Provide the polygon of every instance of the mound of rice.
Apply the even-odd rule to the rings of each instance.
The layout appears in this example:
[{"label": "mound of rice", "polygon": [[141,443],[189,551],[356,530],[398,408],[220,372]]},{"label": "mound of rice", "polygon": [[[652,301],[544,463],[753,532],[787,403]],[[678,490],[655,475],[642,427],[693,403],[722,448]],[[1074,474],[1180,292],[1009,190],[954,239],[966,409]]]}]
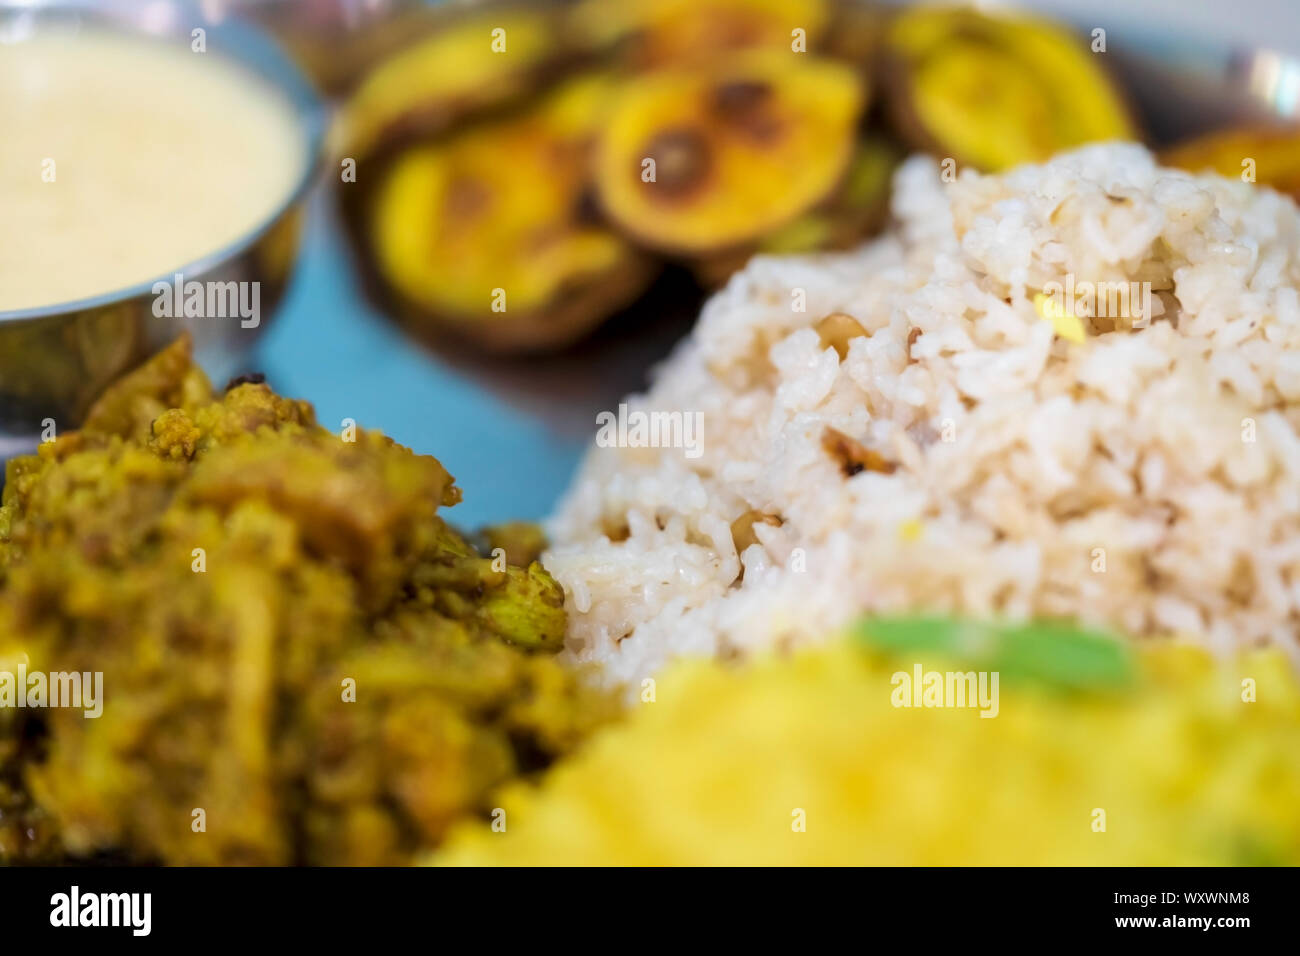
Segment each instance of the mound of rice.
[{"label": "mound of rice", "polygon": [[[676,655],[736,656],[761,648],[822,640],[865,611],[919,610],[1008,617],[1067,616],[1134,636],[1179,636],[1218,650],[1273,641],[1300,655],[1300,214],[1292,201],[1252,184],[1162,169],[1141,146],[1107,143],[994,177],[965,173],[945,183],[932,159],[914,157],[896,175],[891,232],[851,254],[756,259],[708,302],[694,331],[628,409],[702,414],[701,454],[678,448],[593,447],[550,528],[555,543],[544,562],[564,588],[571,617],[568,654],[602,663],[611,682],[641,679]],[[1033,298],[1050,283],[1150,282],[1153,320],[1091,320],[1081,343],[1059,336]],[[850,475],[824,442],[830,426],[885,463]],[[851,339],[843,359],[817,332],[818,321],[831,312],[849,313],[867,333]],[[755,542],[737,554],[731,523],[751,511],[772,517],[753,526]]]}]

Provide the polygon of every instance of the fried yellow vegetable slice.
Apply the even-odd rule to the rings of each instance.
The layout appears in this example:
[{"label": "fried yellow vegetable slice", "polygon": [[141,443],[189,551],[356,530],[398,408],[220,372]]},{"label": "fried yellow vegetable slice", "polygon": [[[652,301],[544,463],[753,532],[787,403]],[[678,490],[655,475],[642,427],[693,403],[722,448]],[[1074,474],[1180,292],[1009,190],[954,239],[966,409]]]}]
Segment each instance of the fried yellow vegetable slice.
[{"label": "fried yellow vegetable slice", "polygon": [[1123,99],[1088,46],[1086,41],[1045,20],[1023,16],[992,15],[966,9],[922,8],[900,13],[888,27],[884,44],[888,101],[895,123],[911,145],[988,172],[1023,163],[1044,161],[1061,150],[1093,141],[1139,139],[1137,127]]},{"label": "fried yellow vegetable slice", "polygon": [[831,202],[767,237],[761,245],[762,251],[776,253],[801,252],[819,248],[846,248],[875,232],[882,224],[888,212],[892,175],[902,158],[902,153],[893,142],[877,137],[870,137],[860,144],[854,156],[847,175]]},{"label": "fried yellow vegetable slice", "polygon": [[692,265],[693,272],[702,284],[710,288],[719,287],[755,253],[794,254],[826,249],[848,249],[874,234],[887,218],[892,175],[903,155],[896,144],[882,137],[870,136],[858,145],[847,174],[833,195],[819,206],[761,238],[753,247],[698,259]]},{"label": "fried yellow vegetable slice", "polygon": [[1162,164],[1197,172],[1211,170],[1229,178],[1237,177],[1269,186],[1300,201],[1300,126],[1254,125],[1218,131],[1176,146],[1160,154]]},{"label": "fried yellow vegetable slice", "polygon": [[436,16],[433,30],[378,65],[362,79],[340,113],[330,134],[334,153],[361,162],[390,144],[409,142],[412,138],[443,132],[470,114],[532,93],[540,79],[553,72],[565,54],[560,21],[549,6],[506,6],[453,18]]},{"label": "fried yellow vegetable slice", "polygon": [[792,220],[830,195],[841,181],[853,152],[853,132],[866,98],[865,83],[855,71],[840,63],[792,53],[747,53],[702,68],[656,72],[630,81],[616,98],[601,132],[596,155],[596,182],[603,209],[618,226],[648,246],[667,252],[701,255],[747,244]]},{"label": "fried yellow vegetable slice", "polygon": [[415,325],[436,329],[498,351],[525,351],[566,345],[635,297],[653,277],[654,264],[596,218],[587,187],[589,140],[612,81],[603,75],[590,75],[562,84],[531,111],[474,125],[459,133],[401,153],[375,194],[365,239],[381,282],[396,295],[400,309]]},{"label": "fried yellow vegetable slice", "polygon": [[603,48],[617,43],[622,60],[635,69],[710,62],[730,51],[756,49],[790,52],[799,49],[808,52],[825,31],[831,13],[829,0],[628,0],[614,4],[604,0],[583,0],[574,9],[571,21],[573,31],[589,46]]}]

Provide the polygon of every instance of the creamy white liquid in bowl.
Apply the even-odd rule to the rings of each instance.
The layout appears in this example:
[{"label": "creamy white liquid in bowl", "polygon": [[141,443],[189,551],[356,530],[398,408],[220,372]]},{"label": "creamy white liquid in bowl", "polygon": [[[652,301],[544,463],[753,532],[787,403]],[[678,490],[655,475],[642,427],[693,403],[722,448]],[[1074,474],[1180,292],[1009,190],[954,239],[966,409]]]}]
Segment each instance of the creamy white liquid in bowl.
[{"label": "creamy white liquid in bowl", "polygon": [[60,304],[106,294],[164,277],[233,243],[267,221],[283,206],[298,184],[309,160],[306,134],[288,99],[255,74],[214,51],[192,52],[189,37],[163,40],[102,31],[44,33],[0,48],[0,312]]}]

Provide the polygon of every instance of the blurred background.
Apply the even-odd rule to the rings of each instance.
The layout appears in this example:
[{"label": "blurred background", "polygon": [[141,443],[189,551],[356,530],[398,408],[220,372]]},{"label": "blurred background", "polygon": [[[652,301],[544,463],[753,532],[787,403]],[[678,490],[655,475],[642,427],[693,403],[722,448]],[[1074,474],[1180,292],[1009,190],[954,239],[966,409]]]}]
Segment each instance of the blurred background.
[{"label": "blurred background", "polygon": [[[311,397],[326,424],[350,416],[361,422],[377,423],[401,442],[438,455],[469,493],[458,511],[466,523],[544,516],[565,487],[592,429],[596,410],[613,407],[619,395],[640,388],[646,371],[688,327],[697,300],[687,291],[685,310],[638,328],[631,343],[622,327],[558,360],[488,363],[447,357],[426,349],[413,349],[397,328],[380,320],[361,295],[338,231],[329,227],[309,229],[300,272],[280,316],[261,343],[254,363],[285,393]],[[1178,69],[1179,56],[1196,61],[1199,47],[1211,47],[1217,57],[1231,47],[1270,46],[1300,52],[1300,5],[1284,0],[1245,0],[1239,3],[1188,3],[1177,0],[1035,0],[1015,6],[1043,11],[1085,28],[1105,26],[1113,43],[1132,52],[1150,50]],[[329,8],[339,5],[329,0],[297,0],[288,6]],[[320,204],[314,211],[322,225],[329,212]],[[504,462],[525,462],[522,473]]]},{"label": "blurred background", "polygon": [[[889,174],[906,153],[922,148],[975,168],[998,169],[1094,139],[1138,138],[1161,150],[1222,129],[1256,131],[1300,118],[1300,5],[1289,0],[1189,3],[1172,0],[1043,0],[974,6],[988,16],[911,17],[916,8],[832,0],[590,0],[573,3],[423,3],[410,0],[204,0],[198,7],[210,22],[250,18],[269,29],[316,84],[331,116],[321,181],[311,196],[297,268],[280,307],[234,371],[263,373],[278,392],[311,400],[323,425],[336,430],[349,418],[441,459],[467,493],[452,519],[465,526],[547,515],[571,478],[600,412],[645,385],[647,373],[689,329],[703,300],[753,253],[852,247],[880,228],[887,215]],[[1258,149],[1280,158],[1259,174],[1287,192],[1296,188],[1292,141],[1267,133]],[[1241,143],[1209,140],[1169,157],[1186,165],[1237,167]],[[759,52],[790,52],[790,23],[810,24],[805,60],[763,62]],[[644,153],[658,157],[659,193],[638,189],[637,164]],[[485,290],[499,283],[512,288],[508,312],[492,313]],[[489,32],[500,20],[512,46],[491,51]],[[1106,57],[1088,56],[1089,35],[1106,30]],[[1017,11],[1042,14],[1048,21],[1025,21]]]}]

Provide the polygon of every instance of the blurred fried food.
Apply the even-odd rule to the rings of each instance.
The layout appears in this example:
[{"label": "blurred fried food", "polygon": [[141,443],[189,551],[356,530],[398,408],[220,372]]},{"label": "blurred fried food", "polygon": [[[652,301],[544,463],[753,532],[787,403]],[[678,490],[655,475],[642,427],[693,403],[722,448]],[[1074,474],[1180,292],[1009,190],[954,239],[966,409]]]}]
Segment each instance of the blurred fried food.
[{"label": "blurred fried food", "polygon": [[985,13],[967,8],[919,7],[902,12],[888,24],[883,47],[887,100],[894,123],[909,145],[984,171],[996,171],[1023,163],[1045,161],[1061,150],[1093,141],[1139,138],[1135,122],[1119,91],[1089,49],[1088,40],[1050,22],[1021,14]]},{"label": "blurred fried food", "polygon": [[755,241],[828,197],[842,180],[852,155],[856,126],[867,96],[858,73],[838,62],[786,52],[753,52],[692,70],[662,70],[628,82],[613,101],[598,143],[595,176],[602,207],[621,230],[660,251],[697,255],[716,252]]},{"label": "blurred fried food", "polygon": [[347,101],[332,132],[336,150],[360,163],[388,145],[448,131],[459,121],[530,94],[550,78],[562,74],[562,61],[577,53],[565,39],[562,16],[553,4],[535,3],[530,5],[498,4],[485,11],[472,11],[457,17],[428,16],[428,23],[415,40],[368,71]]},{"label": "blurred fried food", "polygon": [[1210,170],[1229,178],[1239,178],[1269,186],[1300,201],[1300,126],[1253,125],[1217,131],[1165,150],[1160,157],[1162,164],[1197,172]]},{"label": "blurred fried food", "polygon": [[494,352],[534,352],[566,346],[640,296],[666,259],[684,258],[702,274],[719,271],[759,250],[765,235],[796,226],[795,242],[805,249],[857,240],[879,217],[859,215],[863,207],[842,201],[867,99],[865,56],[879,34],[877,18],[826,0],[635,0],[626,4],[506,5],[442,16],[440,26],[372,70],[346,105],[333,135],[336,155],[356,163],[356,179],[339,187],[345,222],[370,290],[418,334],[458,339]]},{"label": "blurred fried food", "polygon": [[759,49],[789,53],[799,33],[807,49],[816,49],[822,40],[835,7],[863,4],[839,4],[829,0],[626,0],[615,4],[604,0],[581,0],[574,9],[571,28],[590,45],[599,48],[615,46],[624,62],[636,71],[683,65],[708,65],[734,52]]},{"label": "blurred fried food", "polygon": [[334,434],[317,425],[311,407],[251,382],[215,394],[181,340],[112,388],[92,410],[84,426],[9,464],[0,515],[0,662],[19,660],[30,671],[103,673],[103,716],[68,709],[0,710],[0,861],[37,861],[111,853],[130,860],[183,864],[373,864],[401,862],[417,847],[435,844],[454,818],[491,810],[489,793],[505,780],[544,766],[614,712],[614,705],[545,653],[560,648],[565,625],[562,591],[538,563],[506,566],[479,554],[436,513],[461,497],[444,467],[368,430]]},{"label": "blurred fried food", "polygon": [[403,313],[495,350],[518,350],[565,345],[641,293],[657,271],[655,263],[595,217],[590,208],[586,153],[610,80],[602,74],[585,74],[554,89],[533,109],[504,118],[481,121],[428,144],[403,152],[383,174],[368,216],[369,241],[365,247],[399,301]]},{"label": "blurred fried food", "polygon": [[872,135],[858,142],[846,174],[828,199],[786,225],[772,231],[748,246],[698,258],[691,264],[697,279],[707,288],[718,288],[755,253],[776,254],[796,254],[816,251],[848,249],[875,233],[887,219],[892,175],[904,156],[896,143],[886,138]]}]

